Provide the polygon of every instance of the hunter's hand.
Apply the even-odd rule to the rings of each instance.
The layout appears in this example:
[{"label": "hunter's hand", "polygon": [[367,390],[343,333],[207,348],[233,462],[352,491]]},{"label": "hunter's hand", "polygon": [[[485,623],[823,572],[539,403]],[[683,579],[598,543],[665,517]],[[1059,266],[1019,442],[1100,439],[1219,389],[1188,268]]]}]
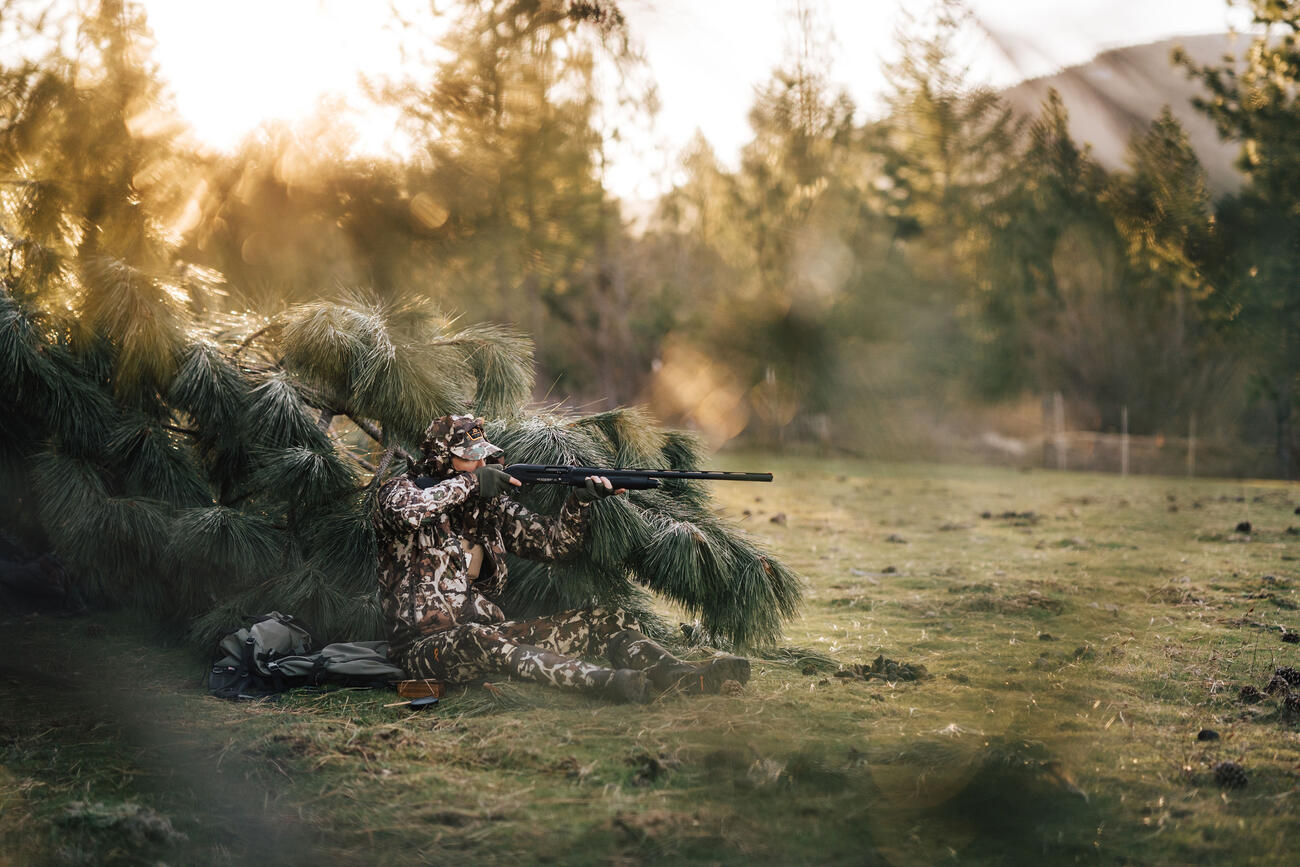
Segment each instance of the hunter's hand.
[{"label": "hunter's hand", "polygon": [[593,475],[586,478],[584,487],[577,490],[576,495],[579,501],[583,503],[589,503],[626,493],[624,488],[614,489],[606,477]]},{"label": "hunter's hand", "polygon": [[486,464],[474,470],[474,474],[478,481],[478,496],[485,499],[489,499],[502,493],[512,486],[520,486],[521,482],[513,477],[498,465],[494,464]]}]

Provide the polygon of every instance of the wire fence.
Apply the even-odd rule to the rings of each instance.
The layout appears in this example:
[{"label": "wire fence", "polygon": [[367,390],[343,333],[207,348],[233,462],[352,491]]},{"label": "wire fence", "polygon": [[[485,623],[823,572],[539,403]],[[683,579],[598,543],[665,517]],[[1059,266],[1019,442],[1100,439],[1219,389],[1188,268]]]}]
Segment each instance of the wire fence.
[{"label": "wire fence", "polygon": [[1044,467],[1093,472],[1250,478],[1271,477],[1277,473],[1277,457],[1272,448],[1201,439],[1194,437],[1142,436],[1086,431],[1066,431],[1041,437],[1033,451],[1042,457],[1036,463]]},{"label": "wire fence", "polygon": [[783,427],[751,431],[747,441],[775,449],[812,446],[874,460],[936,460],[942,462],[981,463],[1022,468],[1043,468],[1102,473],[1227,478],[1278,478],[1279,466],[1275,450],[1271,445],[1243,442],[1218,435],[1207,437],[1198,435],[1195,418],[1185,420],[1186,435],[1129,435],[1127,407],[1121,413],[1121,431],[1070,430],[1065,403],[1059,395],[1047,395],[1042,402],[1042,415],[1022,413],[1008,426],[986,417],[983,424],[970,418],[937,419],[920,412],[895,411],[861,417],[856,424],[833,426],[826,415],[799,415]]}]

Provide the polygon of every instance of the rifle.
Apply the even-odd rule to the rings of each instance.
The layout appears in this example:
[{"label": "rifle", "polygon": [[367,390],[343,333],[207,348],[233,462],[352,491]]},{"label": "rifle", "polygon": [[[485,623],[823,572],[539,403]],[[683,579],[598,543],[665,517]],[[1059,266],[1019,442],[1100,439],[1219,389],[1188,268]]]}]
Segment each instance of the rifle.
[{"label": "rifle", "polygon": [[503,468],[506,472],[524,484],[554,484],[583,487],[588,476],[602,476],[608,479],[614,489],[643,490],[658,488],[662,479],[718,481],[771,482],[773,478],[772,473],[756,473],[713,471],[652,470],[632,468],[611,468],[553,465],[513,464]]}]

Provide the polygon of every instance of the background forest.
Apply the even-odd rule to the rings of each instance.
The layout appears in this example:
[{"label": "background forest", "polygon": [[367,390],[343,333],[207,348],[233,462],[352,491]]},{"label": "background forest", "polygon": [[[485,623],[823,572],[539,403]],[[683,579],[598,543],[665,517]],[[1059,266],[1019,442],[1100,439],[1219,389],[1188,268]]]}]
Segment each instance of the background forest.
[{"label": "background forest", "polygon": [[953,42],[969,23],[959,3],[937,3],[900,32],[883,117],[866,118],[827,77],[829,40],[807,3],[792,6],[801,38],[753,98],[751,139],[736,170],[726,168],[701,137],[680,157],[679,184],[660,200],[631,214],[602,184],[609,119],[596,78],[622,71],[622,108],[651,113],[655,94],[634,84],[637,59],[616,4],[538,0],[483,0],[430,11],[451,20],[423,74],[369,83],[373,99],[400,109],[404,133],[417,145],[403,162],[352,156],[351,135],[324,111],[312,124],[264,127],[232,154],[215,154],[188,138],[150,61],[148,23],[140,7],[110,1],[80,15],[43,4],[5,3],[2,26],[29,59],[5,65],[5,242],[14,297],[53,299],[47,277],[23,251],[120,207],[134,212],[138,237],[102,241],[123,261],[168,272],[175,303],[192,312],[273,315],[286,305],[361,289],[379,303],[419,292],[464,321],[509,323],[533,340],[537,361],[535,397],[595,409],[645,402],[661,417],[702,430],[715,444],[736,436],[817,439],[864,454],[942,456],[945,418],[966,434],[993,418],[1014,435],[1025,403],[1059,391],[1082,429],[1118,429],[1121,406],[1131,406],[1134,433],[1181,433],[1194,414],[1207,434],[1274,445],[1276,474],[1291,475],[1295,312],[1289,287],[1295,244],[1291,198],[1294,4],[1254,3],[1277,40],[1242,41],[1242,58],[1207,66],[1178,58],[1224,138],[1242,144],[1237,186],[1215,201],[1200,162],[1173,111],[1136,121],[1124,166],[1107,172],[1071,134],[1063,102],[1050,93],[1032,117],[967,79]]},{"label": "background forest", "polygon": [[[679,183],[645,212],[633,214],[604,186],[609,98],[631,112],[653,113],[654,93],[636,84],[637,57],[622,12],[607,0],[479,0],[429,8],[447,24],[425,68],[403,79],[369,81],[371,98],[397,110],[414,148],[405,160],[358,157],[326,109],[311,124],[263,127],[232,154],[214,153],[194,141],[176,115],[153,62],[144,9],[122,0],[68,6],[10,1],[0,7],[9,52],[0,71],[0,250],[5,257],[0,336],[8,410],[0,417],[12,522],[49,537],[65,558],[115,580],[166,561],[180,574],[181,609],[203,612],[221,580],[279,553],[301,606],[345,630],[374,615],[351,604],[372,587],[365,567],[329,583],[321,571],[370,558],[361,500],[433,414],[468,406],[504,420],[497,434],[538,458],[698,464],[701,444],[617,407],[643,403],[663,422],[696,430],[711,446],[738,438],[829,447],[880,457],[951,457],[983,431],[1003,438],[1037,432],[1041,397],[1059,393],[1075,427],[1155,435],[1200,432],[1273,454],[1264,471],[1293,476],[1300,280],[1300,104],[1300,4],[1252,0],[1260,32],[1218,63],[1170,58],[1198,86],[1197,106],[1240,151],[1238,184],[1218,199],[1174,112],[1136,120],[1123,167],[1107,170],[1071,135],[1065,103],[1053,90],[1030,117],[967,77],[953,44],[970,22],[959,2],[938,2],[900,31],[883,114],[867,119],[827,77],[827,40],[808,4],[794,4],[797,43],[753,98],[750,140],[736,169],[726,168],[701,137],[680,156]],[[634,579],[703,614],[706,627],[739,642],[771,636],[798,599],[792,575],[712,520],[703,494],[613,513],[574,596],[635,596]],[[728,580],[746,586],[745,611],[717,602]],[[659,576],[633,573],[651,544]],[[597,80],[613,71],[621,86],[603,102]],[[551,604],[540,576],[524,606]],[[107,561],[92,540],[125,539]],[[257,583],[231,605],[257,606]]]}]

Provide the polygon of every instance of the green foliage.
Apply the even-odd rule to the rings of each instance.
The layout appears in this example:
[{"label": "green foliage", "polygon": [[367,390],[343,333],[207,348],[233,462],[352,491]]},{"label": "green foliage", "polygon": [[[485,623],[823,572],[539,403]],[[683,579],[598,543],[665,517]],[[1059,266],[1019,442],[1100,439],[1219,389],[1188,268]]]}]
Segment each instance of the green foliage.
[{"label": "green foliage", "polygon": [[1255,382],[1273,405],[1279,471],[1284,478],[1293,476],[1297,445],[1293,413],[1300,390],[1300,244],[1300,218],[1295,209],[1295,191],[1300,185],[1300,94],[1296,91],[1300,80],[1300,5],[1292,0],[1252,0],[1238,4],[1250,8],[1257,31],[1240,58],[1227,56],[1220,65],[1199,66],[1183,56],[1175,58],[1208,92],[1194,103],[1214,121],[1222,138],[1242,143],[1238,164],[1247,181],[1240,193],[1219,206],[1223,249],[1218,278],[1222,291],[1209,299],[1213,319],[1238,352],[1248,359]]},{"label": "green foliage", "polygon": [[[562,567],[543,567],[510,559],[511,574],[521,573],[508,590],[509,609],[527,612],[577,606],[592,601],[621,604],[634,598],[632,580],[701,618],[704,628],[720,642],[748,647],[769,643],[779,636],[782,622],[793,614],[801,597],[797,578],[746,541],[738,529],[717,519],[702,483],[682,481],[673,488],[641,492],[592,505],[591,541],[580,557]],[[577,418],[554,414],[488,425],[487,434],[506,450],[508,462],[602,466],[628,466],[617,461],[619,456],[636,456],[640,466],[686,468],[698,460],[698,442],[688,435],[662,433],[639,411],[623,410]],[[538,511],[554,513],[568,492],[555,486],[539,486],[541,490],[525,491],[520,499]]]},{"label": "green foliage", "polygon": [[321,563],[329,564],[334,579],[351,595],[362,597],[372,592],[377,580],[376,540],[370,502],[364,495],[355,493],[341,495],[300,515],[298,535],[303,550],[310,552]]},{"label": "green foliage", "polygon": [[48,391],[40,387],[41,380],[51,376],[48,362],[40,350],[44,342],[35,325],[18,304],[7,292],[0,295],[0,368],[7,372],[4,382],[7,397],[16,405],[25,398],[37,398]]},{"label": "green foliage", "polygon": [[966,249],[976,238],[983,220],[982,210],[1000,198],[1016,166],[1018,125],[1010,107],[990,88],[972,85],[957,58],[954,45],[971,16],[958,0],[937,0],[924,16],[913,17],[896,36],[900,59],[886,66],[888,116],[873,133],[883,161],[882,208],[902,238],[925,232],[934,238],[927,247],[940,271],[957,272],[967,265]]},{"label": "green foliage", "polygon": [[[106,0],[69,16],[77,38],[52,40],[50,57],[0,73],[0,106],[9,120],[0,132],[0,247],[7,265],[0,297],[0,395],[17,410],[0,424],[5,494],[34,503],[41,529],[74,574],[100,601],[141,607],[206,639],[246,615],[278,607],[311,622],[318,639],[374,637],[383,629],[376,599],[376,556],[367,468],[386,447],[414,446],[433,417],[469,409],[493,418],[491,432],[517,461],[698,467],[701,445],[690,436],[664,432],[640,410],[619,409],[582,418],[525,411],[534,383],[532,342],[510,326],[457,324],[441,304],[407,289],[420,284],[486,301],[477,311],[540,329],[587,329],[600,339],[572,341],[594,380],[624,356],[627,281],[618,270],[619,217],[599,181],[595,58],[604,50],[626,59],[622,18],[612,3],[540,4],[502,0],[470,6],[448,42],[456,48],[433,89],[394,90],[411,117],[435,120],[421,139],[432,161],[422,166],[354,166],[327,146],[311,154],[290,134],[246,148],[268,156],[259,166],[198,158],[181,144],[149,61],[143,13],[135,4]],[[716,520],[702,485],[676,482],[662,489],[595,505],[588,553],[563,568],[518,564],[513,607],[539,612],[595,600],[650,615],[648,587],[697,613],[722,640],[757,643],[776,636],[779,601],[799,592],[792,575],[762,570],[761,555]],[[670,520],[704,527],[705,544],[655,553],[655,527]],[[304,287],[363,281],[375,289],[324,299]],[[554,513],[567,490],[529,491],[530,506]],[[379,442],[333,436],[339,415]],[[222,268],[245,298],[223,286]]]},{"label": "green foliage", "polygon": [[124,481],[125,489],[135,494],[153,497],[177,507],[208,505],[212,499],[210,491],[188,446],[175,435],[159,426],[141,413],[125,414],[109,437],[106,457]]},{"label": "green foliage", "polygon": [[176,513],[169,553],[172,560],[184,571],[209,570],[224,577],[228,582],[263,573],[278,561],[282,543],[281,534],[270,521],[260,515],[220,505],[182,509]]},{"label": "green foliage", "polygon": [[451,321],[429,299],[407,295],[400,302],[384,303],[360,295],[337,302],[315,302],[286,311],[276,342],[287,369],[310,380],[322,393],[325,408],[375,419],[399,442],[417,443],[431,418],[464,410],[473,402],[478,412],[513,413],[526,400],[531,386],[531,346],[528,340],[510,329],[497,326],[479,326],[452,332]]},{"label": "green foliage", "polygon": [[184,339],[180,307],[175,298],[153,279],[125,262],[100,255],[85,265],[83,278],[85,291],[81,315],[82,324],[108,340],[118,351],[115,367],[115,381],[121,395],[142,384],[157,389],[165,389],[173,376]]},{"label": "green foliage", "polygon": [[445,343],[461,348],[467,355],[466,360],[475,384],[472,403],[475,411],[490,416],[507,416],[517,413],[531,395],[533,376],[533,351],[531,341],[509,328],[487,324],[467,327],[450,338]]},{"label": "green foliage", "polygon": [[365,350],[366,316],[350,307],[330,302],[313,302],[296,307],[294,316],[287,318],[280,333],[280,346],[286,361],[302,374],[341,396],[350,396],[353,367]]},{"label": "green foliage", "polygon": [[179,369],[171,384],[168,396],[171,403],[197,421],[207,438],[221,437],[223,433],[236,430],[248,400],[249,385],[246,379],[216,346],[206,341],[195,341],[185,350]]},{"label": "green foliage", "polygon": [[614,451],[614,466],[631,467],[653,469],[663,469],[672,466],[666,462],[665,448],[667,438],[643,409],[621,408],[584,417],[573,422],[576,427],[591,430],[610,444]]},{"label": "green foliage", "polygon": [[251,482],[254,488],[289,504],[291,511],[303,506],[309,507],[347,497],[356,487],[358,481],[352,468],[332,449],[321,451],[305,446],[291,446],[286,448],[262,452],[258,456],[259,467]]},{"label": "green foliage", "polygon": [[252,389],[241,426],[253,435],[256,441],[272,448],[288,448],[300,444],[306,444],[324,451],[330,447],[327,438],[318,425],[316,418],[286,372],[275,372]]}]

